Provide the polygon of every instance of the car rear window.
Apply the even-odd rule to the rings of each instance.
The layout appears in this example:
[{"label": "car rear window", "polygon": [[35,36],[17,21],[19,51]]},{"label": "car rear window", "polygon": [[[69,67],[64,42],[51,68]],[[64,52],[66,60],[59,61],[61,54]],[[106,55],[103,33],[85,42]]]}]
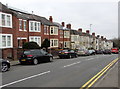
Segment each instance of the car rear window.
[{"label": "car rear window", "polygon": [[24,51],[24,54],[27,55],[36,55],[41,54],[40,50],[31,50],[29,51]]},{"label": "car rear window", "polygon": [[68,52],[68,50],[63,50],[60,52]]}]

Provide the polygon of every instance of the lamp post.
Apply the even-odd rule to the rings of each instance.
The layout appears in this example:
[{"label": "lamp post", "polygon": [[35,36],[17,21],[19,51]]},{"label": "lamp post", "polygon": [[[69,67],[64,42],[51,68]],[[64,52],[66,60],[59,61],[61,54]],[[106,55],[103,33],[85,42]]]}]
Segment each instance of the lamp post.
[{"label": "lamp post", "polygon": [[[90,35],[90,43],[89,41],[90,45],[90,49],[92,46],[92,42],[91,41],[92,37]],[[91,28],[92,24],[90,24],[90,34],[91,32]]]}]

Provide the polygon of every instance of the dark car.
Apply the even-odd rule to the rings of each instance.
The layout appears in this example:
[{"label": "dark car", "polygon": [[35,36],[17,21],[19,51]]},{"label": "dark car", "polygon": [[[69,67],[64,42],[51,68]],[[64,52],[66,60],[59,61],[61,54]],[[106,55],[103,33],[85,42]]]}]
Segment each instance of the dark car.
[{"label": "dark car", "polygon": [[105,54],[111,54],[111,50],[107,49],[102,52]]},{"label": "dark car", "polygon": [[96,54],[103,54],[103,50],[96,50]]},{"label": "dark car", "polygon": [[60,51],[58,56],[60,57],[58,58],[72,58],[77,57],[77,53],[73,50],[62,50],[63,51]]},{"label": "dark car", "polygon": [[0,58],[1,70],[3,72],[5,72],[9,70],[10,68],[10,62],[8,60],[2,59]]},{"label": "dark car", "polygon": [[36,49],[32,50],[24,51],[19,60],[20,63],[22,64],[26,64],[27,63],[36,65],[37,64],[41,62],[45,62],[52,61],[53,57],[52,54],[50,54],[41,49]]}]

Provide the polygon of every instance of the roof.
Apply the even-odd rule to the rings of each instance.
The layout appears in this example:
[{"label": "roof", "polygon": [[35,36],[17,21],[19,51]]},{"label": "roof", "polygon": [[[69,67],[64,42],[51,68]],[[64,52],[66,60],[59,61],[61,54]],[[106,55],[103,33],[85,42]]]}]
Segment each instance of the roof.
[{"label": "roof", "polygon": [[71,29],[70,32],[70,34],[77,35],[79,35],[78,31],[76,30]]},{"label": "roof", "polygon": [[56,24],[59,28],[59,30],[71,30],[67,28],[62,26],[60,23],[54,22],[52,23]]},{"label": "roof", "polygon": [[11,13],[12,15],[12,12],[8,7],[4,5],[0,2],[0,11],[6,13]]},{"label": "roof", "polygon": [[0,11],[6,13],[10,13],[14,15],[18,18],[27,20],[31,20],[40,21],[42,24],[52,26],[57,26],[57,25],[51,22],[47,19],[44,17],[39,16],[34,14],[31,14],[22,10],[20,10],[16,8],[8,7],[4,5],[0,2]]}]

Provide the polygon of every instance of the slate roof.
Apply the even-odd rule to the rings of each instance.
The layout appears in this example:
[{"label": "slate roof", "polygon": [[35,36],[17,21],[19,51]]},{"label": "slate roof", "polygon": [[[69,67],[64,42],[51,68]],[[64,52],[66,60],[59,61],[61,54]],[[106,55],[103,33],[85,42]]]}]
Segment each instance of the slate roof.
[{"label": "slate roof", "polygon": [[60,23],[54,22],[54,24],[56,24],[59,28],[59,30],[71,30],[67,28],[62,26]]},{"label": "slate roof", "polygon": [[18,9],[18,10],[14,8],[8,7],[4,5],[0,2],[0,11],[6,13],[10,13],[14,15],[18,18],[27,20],[31,20],[40,21],[42,24],[52,26],[58,26],[56,24],[52,23],[47,19],[44,17],[39,16],[34,14],[31,14],[29,13]]},{"label": "slate roof", "polygon": [[79,35],[78,31],[76,30],[71,29],[70,32],[71,35]]},{"label": "slate roof", "polygon": [[0,1],[0,11],[6,13],[11,13],[12,14],[11,10],[6,7],[8,6],[3,5]]}]

